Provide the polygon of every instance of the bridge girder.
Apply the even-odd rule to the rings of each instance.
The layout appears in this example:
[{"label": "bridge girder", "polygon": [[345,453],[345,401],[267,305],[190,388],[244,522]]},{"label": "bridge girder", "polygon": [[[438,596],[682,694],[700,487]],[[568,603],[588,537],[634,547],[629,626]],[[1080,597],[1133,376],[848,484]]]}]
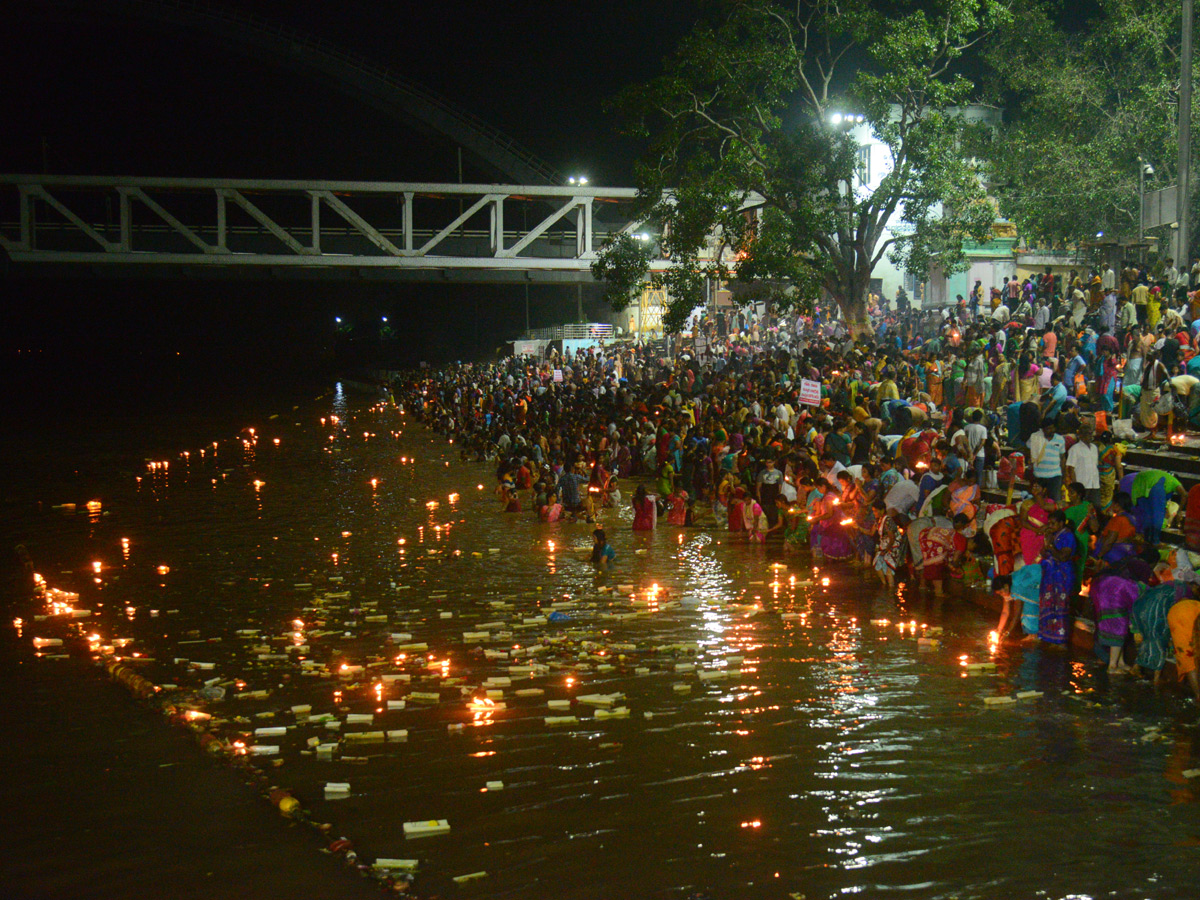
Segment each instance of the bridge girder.
[{"label": "bridge girder", "polygon": [[[622,213],[638,194],[633,188],[526,185],[473,185],[391,182],[127,178],[71,176],[0,175],[0,246],[14,263],[103,269],[156,267],[160,271],[200,270],[292,272],[343,272],[346,276],[511,281],[589,281],[597,247],[618,233],[636,232],[641,223]],[[599,205],[611,213],[599,231],[594,213]],[[659,259],[654,268],[664,269],[669,262]]]}]

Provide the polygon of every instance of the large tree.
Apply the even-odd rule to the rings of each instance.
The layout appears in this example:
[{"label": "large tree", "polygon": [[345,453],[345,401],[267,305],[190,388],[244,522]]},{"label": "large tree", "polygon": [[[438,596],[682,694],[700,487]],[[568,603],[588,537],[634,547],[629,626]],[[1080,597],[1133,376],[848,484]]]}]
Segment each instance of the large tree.
[{"label": "large tree", "polygon": [[[623,308],[645,283],[650,254],[662,252],[674,264],[656,280],[670,291],[666,326],[675,331],[703,298],[706,279],[730,280],[750,295],[767,295],[785,306],[827,291],[856,333],[867,328],[866,296],[872,272],[886,254],[908,272],[951,271],[961,264],[963,238],[985,239],[995,216],[964,143],[970,127],[958,111],[974,97],[974,84],[961,72],[966,52],[1010,19],[1003,0],[932,0],[882,4],[828,0],[726,0],[709,4],[704,18],[667,59],[663,76],[625,91],[616,103],[630,131],[648,142],[637,169],[640,209],[654,236],[652,242],[625,235],[606,245],[593,269],[616,308]],[[859,149],[854,130],[870,127],[890,156],[890,173],[866,186],[856,175]]]},{"label": "large tree", "polygon": [[987,154],[992,170],[993,191],[1004,214],[1013,220],[1026,238],[1046,246],[1076,245],[1094,240],[1098,232],[1110,238],[1133,238],[1138,228],[1139,158],[1156,170],[1147,188],[1163,187],[1175,180],[1181,8],[1180,0],[1097,0],[1091,20],[1078,22],[1077,13],[1059,0],[1022,0],[1014,9],[1014,26],[989,41],[985,56],[996,74],[995,98],[1009,109],[1008,126]]}]

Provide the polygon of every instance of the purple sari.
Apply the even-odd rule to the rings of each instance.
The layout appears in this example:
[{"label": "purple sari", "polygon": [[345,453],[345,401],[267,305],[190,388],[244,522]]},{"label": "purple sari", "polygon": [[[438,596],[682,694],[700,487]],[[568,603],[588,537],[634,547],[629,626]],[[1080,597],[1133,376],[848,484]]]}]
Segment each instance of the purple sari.
[{"label": "purple sari", "polygon": [[1131,579],[1117,575],[1098,575],[1092,582],[1090,593],[1096,611],[1096,637],[1099,647],[1123,647],[1129,633],[1130,615],[1140,592],[1140,586]]}]

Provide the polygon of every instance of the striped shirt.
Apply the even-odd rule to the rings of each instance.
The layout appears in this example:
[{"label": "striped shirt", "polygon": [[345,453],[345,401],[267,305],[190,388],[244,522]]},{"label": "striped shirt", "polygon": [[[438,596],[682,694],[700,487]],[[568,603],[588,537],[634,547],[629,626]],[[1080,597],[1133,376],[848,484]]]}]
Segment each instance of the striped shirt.
[{"label": "striped shirt", "polygon": [[1047,439],[1042,431],[1038,431],[1031,436],[1029,442],[1030,458],[1034,466],[1034,476],[1038,478],[1053,478],[1062,476],[1061,461],[1066,449],[1064,437],[1058,433],[1051,438]]}]

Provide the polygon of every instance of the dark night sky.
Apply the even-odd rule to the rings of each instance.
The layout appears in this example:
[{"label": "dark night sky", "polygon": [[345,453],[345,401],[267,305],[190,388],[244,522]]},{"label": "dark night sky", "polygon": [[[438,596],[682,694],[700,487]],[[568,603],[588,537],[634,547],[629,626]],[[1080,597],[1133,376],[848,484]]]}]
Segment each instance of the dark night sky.
[{"label": "dark night sky", "polygon": [[[7,138],[0,147],[0,170],[60,173],[195,175],[409,179],[409,172],[455,177],[453,151],[414,135],[405,124],[390,121],[300,69],[244,55],[232,43],[129,15],[105,15],[106,3],[73,3],[47,14],[41,4],[6,23],[8,52],[0,60],[6,90],[0,94],[0,116]],[[602,105],[624,85],[656,73],[665,48],[685,33],[697,4],[680,0],[639,3],[553,3],[536,0],[506,4],[454,1],[437,3],[287,0],[248,1],[224,3],[366,56],[402,76],[444,96],[505,131],[563,172],[586,172],[597,182],[628,183],[632,147],[618,136]]]}]

